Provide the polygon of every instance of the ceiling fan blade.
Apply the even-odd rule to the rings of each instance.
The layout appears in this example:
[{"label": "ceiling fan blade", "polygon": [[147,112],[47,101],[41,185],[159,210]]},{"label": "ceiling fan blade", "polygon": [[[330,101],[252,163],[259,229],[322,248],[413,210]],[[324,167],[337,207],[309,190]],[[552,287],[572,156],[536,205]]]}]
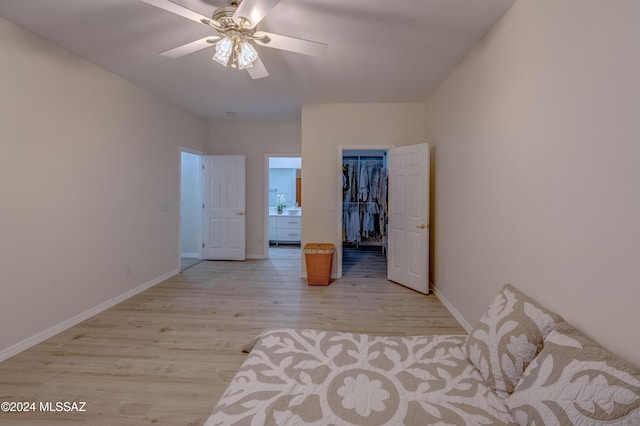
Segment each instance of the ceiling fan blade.
[{"label": "ceiling fan blade", "polygon": [[196,12],[186,8],[169,0],[140,0],[146,3],[157,7],[164,10],[183,17],[199,23],[206,23],[212,20]]},{"label": "ceiling fan blade", "polygon": [[256,32],[254,36],[258,37],[267,36],[269,41],[265,41],[268,39],[260,40],[259,38],[255,39],[256,43],[262,46],[285,50],[311,56],[322,56],[326,51],[328,45],[323,43],[306,40],[267,32]]},{"label": "ceiling fan blade", "polygon": [[186,44],[166,51],[160,53],[160,55],[165,57],[172,58],[177,58],[197,51],[211,46],[217,42],[221,37],[217,36],[209,36]]},{"label": "ceiling fan blade", "polygon": [[247,19],[249,22],[247,28],[254,28],[271,10],[274,7],[281,1],[279,0],[243,0],[238,7],[233,16],[234,20],[237,22],[242,18]]},{"label": "ceiling fan blade", "polygon": [[254,62],[252,67],[247,69],[248,72],[252,79],[257,79],[267,77],[269,74],[260,58],[258,57]]}]

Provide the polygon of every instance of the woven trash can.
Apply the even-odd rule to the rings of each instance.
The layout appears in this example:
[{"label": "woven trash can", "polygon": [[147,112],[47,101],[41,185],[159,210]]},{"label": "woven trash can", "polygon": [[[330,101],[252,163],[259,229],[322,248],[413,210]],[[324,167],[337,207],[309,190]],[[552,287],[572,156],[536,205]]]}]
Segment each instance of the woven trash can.
[{"label": "woven trash can", "polygon": [[308,285],[329,285],[330,281],[333,254],[335,250],[334,244],[318,243],[309,243],[305,245],[303,250],[305,257],[307,273]]}]

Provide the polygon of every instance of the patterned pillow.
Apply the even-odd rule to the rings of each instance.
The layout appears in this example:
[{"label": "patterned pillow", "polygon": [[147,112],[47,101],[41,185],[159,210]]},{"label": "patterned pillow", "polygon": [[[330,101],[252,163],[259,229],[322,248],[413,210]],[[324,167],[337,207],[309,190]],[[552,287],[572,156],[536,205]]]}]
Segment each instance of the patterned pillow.
[{"label": "patterned pillow", "polygon": [[467,338],[464,346],[467,357],[481,373],[492,389],[499,397],[504,398],[511,394],[527,366],[542,349],[544,339],[557,323],[561,321],[561,317],[542,307],[512,286],[508,284],[503,287]]},{"label": "patterned pillow", "polygon": [[566,323],[561,323],[545,340],[543,349],[540,354],[529,366],[514,392],[505,402],[520,425],[628,425],[640,425],[640,369],[632,366],[606,351]]}]

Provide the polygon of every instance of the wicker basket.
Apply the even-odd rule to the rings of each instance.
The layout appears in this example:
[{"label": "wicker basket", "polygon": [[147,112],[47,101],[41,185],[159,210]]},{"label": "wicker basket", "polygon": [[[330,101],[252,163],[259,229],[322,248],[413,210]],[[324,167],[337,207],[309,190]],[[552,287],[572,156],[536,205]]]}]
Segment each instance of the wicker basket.
[{"label": "wicker basket", "polygon": [[303,250],[305,255],[307,273],[308,285],[328,285],[330,281],[333,255],[335,248],[333,244],[315,243],[309,243],[305,245]]}]

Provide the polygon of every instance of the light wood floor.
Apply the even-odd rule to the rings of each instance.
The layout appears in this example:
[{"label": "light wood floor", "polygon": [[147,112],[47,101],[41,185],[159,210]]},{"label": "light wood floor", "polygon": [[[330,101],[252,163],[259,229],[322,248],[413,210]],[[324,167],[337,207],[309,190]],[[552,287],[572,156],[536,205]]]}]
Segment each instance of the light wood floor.
[{"label": "light wood floor", "polygon": [[181,263],[180,267],[181,271],[183,271],[201,262],[203,260],[196,258],[186,258],[182,257],[181,259]]},{"label": "light wood floor", "polygon": [[164,282],[0,364],[0,401],[86,401],[86,413],[0,413],[0,425],[60,425],[79,424],[102,425],[202,425],[245,357],[240,348],[264,328],[283,327],[315,328],[389,335],[464,334],[464,330],[433,295],[425,296],[381,278],[365,278],[366,273],[352,274],[327,286],[308,286],[299,276],[299,249],[297,255],[285,252],[269,259],[240,262],[203,262]]}]

